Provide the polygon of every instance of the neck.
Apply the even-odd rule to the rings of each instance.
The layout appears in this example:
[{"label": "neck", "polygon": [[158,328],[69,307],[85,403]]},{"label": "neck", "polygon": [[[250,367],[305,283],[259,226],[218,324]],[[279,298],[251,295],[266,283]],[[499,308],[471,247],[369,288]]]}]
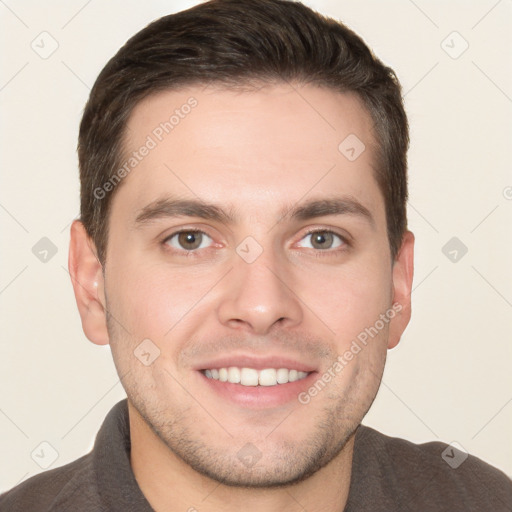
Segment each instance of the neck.
[{"label": "neck", "polygon": [[[233,487],[226,486],[198,473],[174,454],[152,430],[128,401],[129,411],[131,446],[130,462],[138,485],[155,512],[168,512],[181,511],[196,512],[206,508],[212,512],[222,511],[227,512],[243,510],[249,512],[264,510],[270,512],[284,512],[300,510],[311,512],[342,512],[348,499],[355,434],[348,441],[343,449],[333,461],[302,482],[289,486],[270,489]],[[337,485],[330,485],[333,481]]]}]

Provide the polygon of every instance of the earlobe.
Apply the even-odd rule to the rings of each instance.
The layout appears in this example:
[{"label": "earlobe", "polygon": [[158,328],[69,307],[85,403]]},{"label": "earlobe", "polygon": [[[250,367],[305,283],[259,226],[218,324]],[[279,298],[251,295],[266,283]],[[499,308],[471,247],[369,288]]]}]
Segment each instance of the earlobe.
[{"label": "earlobe", "polygon": [[88,235],[82,222],[76,219],[72,224],[70,232],[71,238],[70,243],[68,263],[73,288],[82,324],[83,331],[89,340],[98,345],[108,344],[109,341],[106,318],[104,284],[104,279],[101,264],[97,257],[94,244]]},{"label": "earlobe", "polygon": [[395,317],[391,320],[390,325],[388,344],[389,349],[394,348],[399,342],[402,335],[410,320],[411,314],[411,296],[414,266],[414,234],[410,231],[406,231],[403,237],[401,247],[393,266],[393,298],[392,303],[397,313]]}]

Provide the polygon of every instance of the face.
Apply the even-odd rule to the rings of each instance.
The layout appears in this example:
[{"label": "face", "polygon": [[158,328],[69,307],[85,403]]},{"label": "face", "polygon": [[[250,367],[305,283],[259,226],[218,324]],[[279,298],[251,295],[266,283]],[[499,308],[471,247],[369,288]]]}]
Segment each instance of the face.
[{"label": "face", "polygon": [[109,343],[133,413],[139,416],[177,457],[200,473],[229,485],[274,486],[303,480],[337,458],[370,406],[378,389],[388,347],[395,345],[407,323],[412,263],[412,241],[407,237],[400,257],[393,263],[389,250],[384,201],[374,177],[375,151],[371,120],[356,96],[310,86],[272,85],[249,93],[200,87],[160,93],[139,103],[128,120],[125,159],[134,158],[112,201],[104,281],[100,287],[106,302]]}]

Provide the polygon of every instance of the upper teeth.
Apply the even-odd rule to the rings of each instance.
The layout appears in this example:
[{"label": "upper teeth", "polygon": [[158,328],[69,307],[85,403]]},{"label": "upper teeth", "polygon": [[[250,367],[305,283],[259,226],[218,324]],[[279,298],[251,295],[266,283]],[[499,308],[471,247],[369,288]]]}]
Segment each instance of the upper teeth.
[{"label": "upper teeth", "polygon": [[272,386],[278,384],[284,384],[305,378],[309,372],[299,371],[294,369],[280,368],[279,369],[269,368],[258,370],[251,368],[228,367],[230,368],[209,369],[203,370],[206,377],[221,381],[244,385],[245,386]]}]

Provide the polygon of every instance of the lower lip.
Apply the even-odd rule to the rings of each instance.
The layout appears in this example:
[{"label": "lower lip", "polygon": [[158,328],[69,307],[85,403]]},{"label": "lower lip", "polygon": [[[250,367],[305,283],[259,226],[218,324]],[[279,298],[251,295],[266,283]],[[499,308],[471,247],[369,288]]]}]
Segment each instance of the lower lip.
[{"label": "lower lip", "polygon": [[311,372],[305,378],[289,383],[270,386],[246,386],[221,381],[211,378],[206,377],[202,372],[198,372],[200,377],[211,390],[225,399],[243,407],[255,409],[261,409],[281,406],[291,402],[299,403],[298,398],[299,394],[309,388],[314,381],[317,372]]}]

